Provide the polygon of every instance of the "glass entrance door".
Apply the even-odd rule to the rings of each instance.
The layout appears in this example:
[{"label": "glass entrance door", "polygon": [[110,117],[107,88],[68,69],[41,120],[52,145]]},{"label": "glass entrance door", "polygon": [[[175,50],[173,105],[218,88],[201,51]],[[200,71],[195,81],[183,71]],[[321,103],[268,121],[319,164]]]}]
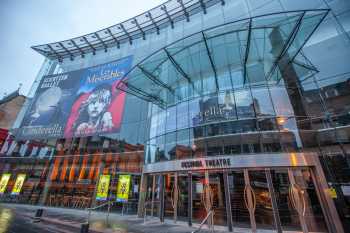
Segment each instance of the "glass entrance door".
[{"label": "glass entrance door", "polygon": [[225,189],[222,172],[210,172],[206,171],[201,173],[195,173],[192,175],[193,179],[193,186],[192,190],[193,196],[192,195],[193,207],[193,222],[201,222],[206,217],[210,210],[214,210],[214,217],[212,221],[216,225],[227,225],[226,199],[225,198]]},{"label": "glass entrance door", "polygon": [[230,172],[228,178],[232,217],[233,226],[237,228],[250,228],[251,232],[256,232],[259,230],[269,230],[272,232],[328,232],[321,206],[318,196],[316,187],[311,174],[311,170],[307,168],[286,168],[282,169],[246,169]]},{"label": "glass entrance door", "polygon": [[[311,168],[304,167],[294,168],[246,168],[231,170],[210,170],[194,171],[189,174],[177,172],[159,175],[163,177],[163,191],[164,197],[163,202],[163,216],[169,219],[200,223],[204,220],[212,209],[215,215],[208,219],[216,225],[220,225],[239,230],[255,233],[261,230],[269,232],[328,232],[326,221],[324,214],[325,209],[319,199],[321,194],[314,180],[314,176]],[[152,185],[148,188],[154,190],[148,199],[157,199],[158,176],[152,176]]]},{"label": "glass entrance door", "polygon": [[175,222],[179,219],[180,220],[188,220],[188,204],[189,200],[188,191],[189,186],[188,185],[188,177],[186,173],[170,173],[165,175],[164,176],[165,180],[164,189],[164,216],[169,219],[173,219]]}]

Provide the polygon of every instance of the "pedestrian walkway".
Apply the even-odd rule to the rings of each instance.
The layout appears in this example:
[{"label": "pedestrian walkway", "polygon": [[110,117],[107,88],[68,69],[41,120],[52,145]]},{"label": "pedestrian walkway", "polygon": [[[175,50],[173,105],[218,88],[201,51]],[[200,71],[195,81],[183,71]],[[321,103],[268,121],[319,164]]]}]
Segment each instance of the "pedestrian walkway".
[{"label": "pedestrian walkway", "polygon": [[[119,213],[110,213],[107,221],[107,212],[92,211],[90,218],[90,233],[190,233],[198,228],[199,224],[194,224],[193,227],[189,227],[186,222],[179,221],[176,223],[169,219],[162,223],[156,218],[148,217],[145,223],[143,218],[139,218],[135,215],[123,215]],[[55,232],[65,233],[80,232],[81,225],[87,222],[88,211],[73,209],[26,205],[10,204],[0,204],[0,208],[5,208],[10,209],[16,213],[31,218],[35,215],[36,210],[40,208],[44,208],[43,217],[39,223],[32,223],[33,227],[52,228],[56,227],[57,231]],[[227,228],[222,226],[215,226],[215,233],[228,233]],[[246,233],[251,232],[250,229],[238,228],[234,228],[234,233]],[[270,233],[275,232],[270,230],[258,230],[257,233]],[[205,225],[200,232],[206,233],[210,232]]]}]

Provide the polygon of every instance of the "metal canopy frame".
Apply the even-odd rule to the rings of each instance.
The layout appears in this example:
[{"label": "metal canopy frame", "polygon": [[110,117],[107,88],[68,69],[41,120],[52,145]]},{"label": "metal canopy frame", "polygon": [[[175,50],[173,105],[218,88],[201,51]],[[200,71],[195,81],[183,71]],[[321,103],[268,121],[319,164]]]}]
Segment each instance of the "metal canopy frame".
[{"label": "metal canopy frame", "polygon": [[159,27],[153,18],[151,12],[147,12],[145,16],[150,19],[154,27],[156,28],[158,36],[160,33],[160,28]]},{"label": "metal canopy frame", "polygon": [[96,32],[94,34],[96,38],[100,41],[104,48],[104,51],[107,52],[107,49],[108,47],[105,43]]},{"label": "metal canopy frame", "polygon": [[135,24],[140,31],[142,35],[143,40],[146,40],[146,36],[145,33],[139,24],[136,18],[134,18],[132,22],[131,20],[131,23]]},{"label": "metal canopy frame", "polygon": [[190,83],[192,83],[191,79],[187,73],[186,75],[186,73],[181,67],[170,54],[166,48],[163,48],[163,49],[165,52],[167,56],[170,61],[174,66],[179,73]]},{"label": "metal canopy frame", "polygon": [[[264,78],[270,77],[271,73],[280,60],[288,52],[290,47],[296,38],[300,32],[302,23],[307,16],[313,20],[312,16],[316,18],[315,23],[307,28],[312,33],[319,25],[328,13],[329,9],[320,9],[316,10],[294,11],[275,13],[238,20],[213,27],[193,34],[172,43],[151,54],[138,63],[128,72],[124,76],[120,85],[124,85],[131,89],[133,94],[147,101],[153,102],[163,109],[169,105],[166,100],[161,98],[159,94],[164,90],[181,100],[175,93],[178,84],[183,84],[180,80],[176,81],[176,77],[169,77],[163,82],[158,71],[161,70],[163,65],[167,66],[171,65],[174,70],[182,77],[198,92],[195,88],[194,81],[197,78],[192,75],[197,75],[198,63],[194,72],[183,67],[183,60],[178,61],[181,56],[181,52],[201,43],[203,48],[195,52],[194,56],[202,51],[206,56],[205,60],[209,70],[206,71],[212,70],[213,79],[215,80],[216,92],[219,92],[219,81],[218,72],[213,53],[215,54],[215,48],[210,46],[209,41],[234,33],[247,32],[245,51],[241,55],[241,62],[240,66],[243,73],[244,83],[248,80],[248,75],[247,68],[250,64],[251,57],[251,48],[255,30],[279,28],[281,26],[288,26],[287,37],[283,42],[281,50],[279,50],[280,55],[276,58],[267,70],[269,70]],[[146,78],[159,87],[149,86],[153,90],[147,89],[147,83],[144,82],[133,84],[133,80],[137,81],[140,78]],[[305,38],[301,35],[302,40],[299,46],[303,46],[310,37],[310,35]],[[271,18],[265,22],[264,17],[276,16],[278,16],[275,21],[270,22]],[[184,56],[185,65],[186,65],[192,54]],[[227,63],[229,68],[235,63]],[[140,69],[141,73],[135,73],[136,69]],[[297,47],[296,49],[298,53],[301,48]],[[117,89],[124,89],[118,86]],[[194,60],[199,58],[195,57]]]},{"label": "metal canopy frame", "polygon": [[[133,40],[141,37],[146,40],[146,34],[155,32],[160,35],[160,29],[168,26],[169,24],[173,29],[175,22],[183,20],[184,16],[188,22],[191,15],[199,13],[198,9],[205,7],[205,13],[208,8],[224,1],[222,0],[168,0],[168,1],[143,13],[125,21],[101,30],[71,39],[40,45],[32,46],[32,49],[50,59],[57,59],[62,62],[64,58],[69,58],[71,59],[78,56],[84,57],[84,55],[91,52],[94,54],[99,50],[105,50],[109,47],[117,46],[117,48],[120,48],[120,44],[128,42],[132,43]],[[58,46],[60,42],[64,47]]]},{"label": "metal canopy frame", "polygon": [[280,61],[287,51],[289,46],[290,46],[291,42],[295,39],[296,36],[300,26],[303,18],[304,18],[305,14],[305,12],[303,12],[299,18],[297,22],[294,27],[292,32],[288,37],[285,44],[273,65],[269,71],[267,75],[267,79],[271,79],[270,78],[272,75],[277,66],[279,61]]},{"label": "metal canopy frame", "polygon": [[76,44],[74,40],[72,40],[71,38],[70,43],[74,45],[74,47],[78,49],[80,53],[82,58],[84,58],[85,54],[83,50]]},{"label": "metal canopy frame", "polygon": [[122,30],[128,38],[130,45],[132,45],[133,41],[132,37],[131,37],[129,32],[125,29],[124,25],[121,23],[122,24],[118,25],[118,28],[121,29],[122,29]]},{"label": "metal canopy frame", "polygon": [[97,54],[96,53],[96,48],[89,42],[85,36],[83,36],[81,40],[81,41],[85,41],[86,43],[92,50],[93,55]]},{"label": "metal canopy frame", "polygon": [[186,21],[189,22],[190,22],[189,13],[187,11],[185,6],[184,5],[183,0],[177,0],[177,1],[181,6],[183,12],[186,18]]},{"label": "metal canopy frame", "polygon": [[214,74],[215,82],[217,91],[219,90],[219,86],[217,77],[217,73],[216,68],[214,64],[213,59],[210,52],[207,40],[203,31],[202,30],[202,35],[205,46],[207,53],[211,66],[212,69]]},{"label": "metal canopy frame", "polygon": [[246,48],[244,57],[243,70],[243,76],[244,80],[243,82],[245,85],[247,78],[247,63],[249,55],[251,40],[252,23],[252,19],[250,19],[249,22],[247,38]]},{"label": "metal canopy frame", "polygon": [[151,73],[145,69],[138,65],[137,67],[141,70],[141,72],[145,74],[148,78],[156,84],[161,86],[167,89],[172,93],[174,94],[175,92],[170,86],[160,80],[155,76]]}]

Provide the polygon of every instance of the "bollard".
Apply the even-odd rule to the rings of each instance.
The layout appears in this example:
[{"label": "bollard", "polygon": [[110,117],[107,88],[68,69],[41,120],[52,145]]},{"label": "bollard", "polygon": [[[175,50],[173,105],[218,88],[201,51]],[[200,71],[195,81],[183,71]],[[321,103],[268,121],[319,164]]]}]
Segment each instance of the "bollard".
[{"label": "bollard", "polygon": [[88,233],[89,231],[89,223],[83,223],[82,225],[81,223],[81,228],[80,233]]},{"label": "bollard", "polygon": [[33,222],[40,222],[41,220],[41,218],[43,214],[43,209],[37,209],[35,213],[34,219]]}]

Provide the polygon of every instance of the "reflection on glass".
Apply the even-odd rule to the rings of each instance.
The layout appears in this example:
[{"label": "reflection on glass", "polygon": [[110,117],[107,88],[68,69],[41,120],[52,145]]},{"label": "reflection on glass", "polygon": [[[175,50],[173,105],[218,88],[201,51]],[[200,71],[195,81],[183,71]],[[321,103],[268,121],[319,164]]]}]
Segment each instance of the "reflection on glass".
[{"label": "reflection on glass", "polygon": [[254,191],[256,200],[255,219],[257,224],[257,228],[272,229],[276,228],[275,227],[272,206],[271,201],[271,197],[269,192],[266,178],[265,171],[249,171],[250,181],[251,186]]},{"label": "reflection on glass", "polygon": [[268,90],[265,88],[252,88],[252,92],[254,103],[255,110],[257,117],[267,117],[275,115],[274,109],[272,104],[270,96]]},{"label": "reflection on glass", "polygon": [[276,198],[277,206],[280,218],[281,225],[282,229],[287,231],[290,230],[300,231],[302,230],[300,225],[298,213],[296,211],[293,207],[289,195],[289,188],[290,184],[288,176],[287,170],[272,170],[271,172],[272,180]]},{"label": "reflection on glass", "polygon": [[303,198],[305,201],[305,214],[304,218],[307,225],[307,229],[311,232],[327,232],[327,228],[325,224],[325,221],[320,203],[316,192],[316,188],[313,181],[309,170],[304,169],[302,170],[297,170],[293,171],[294,176],[296,184],[301,188],[303,194]]},{"label": "reflection on glass", "polygon": [[281,87],[271,87],[270,90],[271,95],[274,105],[275,110],[277,115],[285,116],[289,116],[294,115],[293,107],[292,106],[287,92],[285,88]]},{"label": "reflection on glass", "polygon": [[246,118],[253,117],[255,116],[253,104],[253,101],[250,93],[249,90],[239,90],[241,91],[236,91],[235,94],[236,105],[238,118]]},{"label": "reflection on glass", "polygon": [[231,203],[232,218],[233,224],[234,226],[246,228],[250,228],[250,219],[248,210],[245,205],[244,202],[244,191],[245,185],[243,173],[242,171],[232,171],[234,172],[230,173],[228,179],[230,195]]}]

